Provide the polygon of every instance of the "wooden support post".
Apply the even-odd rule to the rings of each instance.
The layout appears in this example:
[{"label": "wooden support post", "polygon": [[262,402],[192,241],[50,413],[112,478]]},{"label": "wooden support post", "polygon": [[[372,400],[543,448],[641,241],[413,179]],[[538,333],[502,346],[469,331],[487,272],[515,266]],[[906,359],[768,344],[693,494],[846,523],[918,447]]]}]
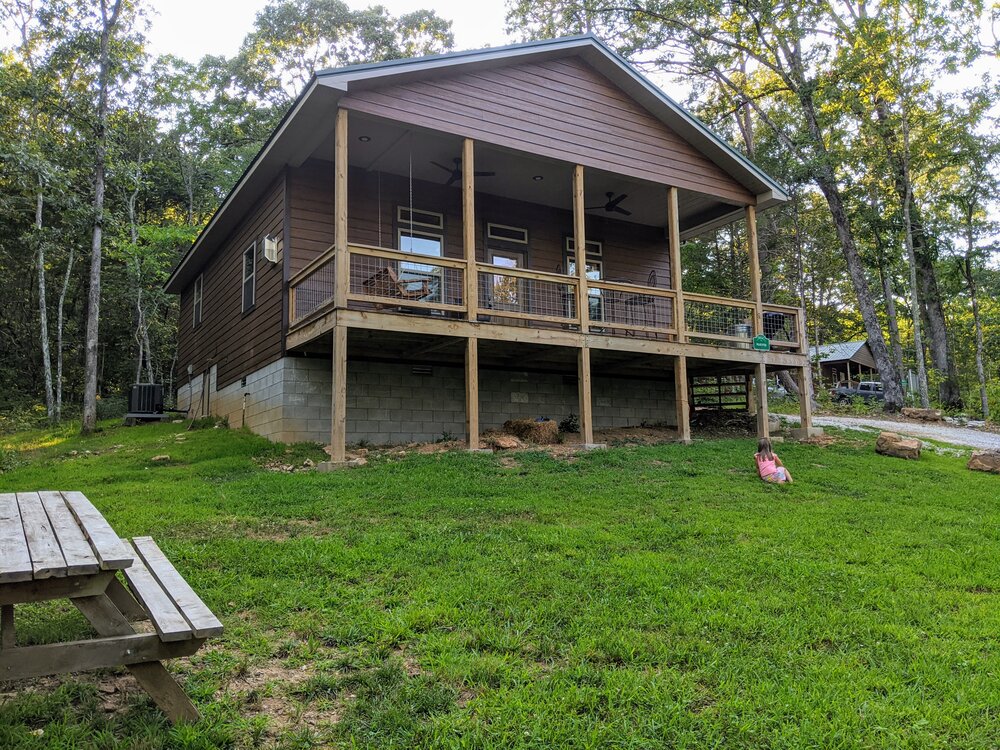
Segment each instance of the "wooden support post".
[{"label": "wooden support post", "polygon": [[0,648],[5,649],[9,649],[15,647],[14,605],[9,604],[0,605]]},{"label": "wooden support post", "polygon": [[589,326],[589,300],[588,281],[586,273],[586,247],[584,173],[584,166],[575,164],[573,172],[573,213],[576,274],[578,279],[577,310],[580,323],[580,332],[587,333]]},{"label": "wooden support post", "polygon": [[674,372],[675,406],[678,438],[681,443],[687,444],[691,443],[689,395],[686,356],[680,355],[674,358],[673,368]]},{"label": "wooden support post", "polygon": [[467,310],[467,319],[474,322],[478,321],[478,273],[476,265],[476,250],[475,246],[476,234],[475,211],[474,144],[472,139],[466,138],[463,142],[462,173],[463,205],[463,235],[464,257],[467,264],[464,281],[465,287],[464,297]]},{"label": "wooden support post", "polygon": [[757,410],[758,437],[769,437],[769,421],[766,365],[761,361],[756,367]]},{"label": "wooden support post", "polygon": [[[675,326],[677,330],[676,340],[680,343],[686,342],[685,321],[685,315],[682,276],[682,264],[680,246],[678,191],[677,187],[668,187],[668,239],[672,284],[676,294],[675,303]],[[686,371],[686,360],[684,366]]]},{"label": "wooden support post", "polygon": [[337,308],[346,308],[350,282],[350,262],[348,252],[348,111],[342,108],[337,110],[335,126],[335,175],[334,198],[334,245],[335,249],[334,270],[334,301]]},{"label": "wooden support post", "polygon": [[469,450],[476,450],[480,449],[479,436],[480,432],[479,419],[478,340],[469,336],[466,341],[465,363],[466,429],[467,446]]},{"label": "wooden support post", "polygon": [[851,375],[850,362],[848,359],[845,363],[846,367],[847,387],[850,388],[852,387],[851,379]]},{"label": "wooden support post", "polygon": [[761,285],[761,278],[755,206],[749,204],[746,208],[746,224],[748,239],[748,243],[750,271],[750,284],[752,299],[754,303],[754,335],[761,335],[763,331],[763,319]]},{"label": "wooden support post", "polygon": [[346,456],[346,425],[347,327],[338,323],[333,327],[332,338],[332,358],[331,447],[331,462],[335,464],[344,463]]},{"label": "wooden support post", "polygon": [[800,428],[805,436],[809,437],[809,432],[812,428],[811,367],[807,365],[799,368],[797,374],[797,384],[799,388],[800,418]]},{"label": "wooden support post", "polygon": [[580,421],[580,432],[584,445],[589,446],[594,445],[592,407],[592,394],[590,348],[582,347],[578,351],[578,377]]},{"label": "wooden support post", "polygon": [[[143,663],[127,665],[127,669],[132,673],[145,691],[172,722],[186,721],[197,722],[200,717],[196,708],[185,693],[159,661],[152,661]],[[75,598],[71,600],[101,636],[129,636],[136,632],[107,596],[99,596]]]}]

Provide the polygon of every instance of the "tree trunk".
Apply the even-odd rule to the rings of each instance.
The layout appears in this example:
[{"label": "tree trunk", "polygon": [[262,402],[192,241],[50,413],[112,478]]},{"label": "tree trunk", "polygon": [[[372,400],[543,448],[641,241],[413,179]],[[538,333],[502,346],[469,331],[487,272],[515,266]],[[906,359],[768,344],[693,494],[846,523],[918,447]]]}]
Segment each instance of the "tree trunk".
[{"label": "tree trunk", "polygon": [[892,279],[886,270],[881,252],[882,248],[879,246],[878,267],[884,295],[891,353],[899,376],[902,380],[904,373],[902,349],[894,291],[892,287]]},{"label": "tree trunk", "polygon": [[102,244],[104,214],[108,105],[108,93],[110,74],[110,36],[120,13],[122,0],[115,0],[109,17],[107,0],[101,0],[100,5],[102,24],[100,40],[94,180],[95,192],[93,205],[94,221],[92,236],[85,346],[85,367],[83,405],[82,432],[87,435],[95,429],[97,415],[96,403],[97,395],[99,323],[101,286]]},{"label": "tree trunk", "polygon": [[40,183],[36,198],[35,227],[37,242],[36,257],[37,282],[40,325],[39,329],[46,403],[47,417],[50,423],[56,422],[56,415],[48,325],[45,266],[45,244],[42,235],[44,198]]},{"label": "tree trunk", "polygon": [[973,315],[975,338],[975,359],[983,419],[988,421],[990,414],[983,357],[983,339],[978,300],[978,288],[974,271],[973,258],[975,241],[973,231],[973,209],[970,205],[967,211],[967,220],[966,235],[967,249],[962,265],[962,269],[970,295]]},{"label": "tree trunk", "polygon": [[61,421],[63,396],[63,342],[64,320],[64,309],[65,301],[68,291],[74,259],[74,247],[70,245],[67,265],[59,298],[57,313],[57,330],[56,335],[57,339],[56,352],[57,359],[56,380],[56,422]]},{"label": "tree trunk", "polygon": [[912,315],[915,355],[917,369],[918,389],[921,407],[925,409],[929,408],[929,399],[926,368],[923,347],[921,323],[921,311],[917,283],[917,268],[914,253],[910,205],[912,194],[912,186],[909,180],[908,169],[908,149],[909,145],[906,125],[904,120],[903,131],[904,135],[903,176],[906,186],[904,194],[902,208],[904,223],[904,238],[908,256],[910,275]]}]

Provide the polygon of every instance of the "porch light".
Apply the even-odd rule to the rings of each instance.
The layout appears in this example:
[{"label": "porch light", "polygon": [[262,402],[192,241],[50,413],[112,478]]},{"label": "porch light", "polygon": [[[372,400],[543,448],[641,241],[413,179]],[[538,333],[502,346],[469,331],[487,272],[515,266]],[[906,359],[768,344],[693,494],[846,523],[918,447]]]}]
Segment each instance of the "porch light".
[{"label": "porch light", "polygon": [[366,143],[371,141],[371,137],[367,135],[362,135],[357,139],[361,142],[362,142]]},{"label": "porch light", "polygon": [[545,176],[541,175],[535,175],[532,177],[533,181],[539,182],[543,180]]}]

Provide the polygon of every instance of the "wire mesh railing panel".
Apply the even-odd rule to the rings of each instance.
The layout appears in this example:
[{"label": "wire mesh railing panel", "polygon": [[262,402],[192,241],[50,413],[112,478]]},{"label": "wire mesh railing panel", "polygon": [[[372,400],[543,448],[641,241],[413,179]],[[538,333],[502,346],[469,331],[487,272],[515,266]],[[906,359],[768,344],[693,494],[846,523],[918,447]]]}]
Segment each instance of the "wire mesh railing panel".
[{"label": "wire mesh railing panel", "polygon": [[292,286],[293,303],[291,316],[292,322],[302,319],[332,302],[334,297],[334,263],[332,259],[314,269],[309,275]]},{"label": "wire mesh railing panel", "polygon": [[527,274],[500,267],[490,267],[486,271],[481,265],[478,274],[478,304],[481,316],[505,318],[545,320],[561,322],[575,322],[577,318],[576,311],[576,288],[574,279],[541,278],[539,274]]},{"label": "wire mesh railing panel", "polygon": [[603,327],[616,334],[618,328],[628,336],[634,331],[659,332],[671,332],[674,328],[674,297],[643,290],[640,286],[633,289],[626,289],[599,282],[591,282],[588,291],[591,329],[596,331]]},{"label": "wire mesh railing panel", "polygon": [[367,252],[351,249],[349,267],[349,294],[352,298],[370,301],[380,307],[402,307],[450,309],[463,306],[464,269],[436,262],[433,257],[415,256],[404,259],[392,251]]},{"label": "wire mesh railing panel", "polygon": [[784,348],[799,348],[798,311],[775,307],[769,307],[765,305],[763,309],[763,333],[771,342],[771,347]]},{"label": "wire mesh railing panel", "polygon": [[714,345],[742,348],[751,348],[753,335],[753,307],[726,301],[713,301],[685,298],[684,303],[685,313],[684,317],[687,336],[695,344],[699,338],[707,340]]}]

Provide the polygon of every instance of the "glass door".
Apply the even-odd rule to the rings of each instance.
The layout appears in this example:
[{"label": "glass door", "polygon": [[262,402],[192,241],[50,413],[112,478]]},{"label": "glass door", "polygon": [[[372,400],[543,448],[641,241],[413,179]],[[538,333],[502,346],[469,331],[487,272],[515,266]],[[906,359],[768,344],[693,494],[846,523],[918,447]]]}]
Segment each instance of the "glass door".
[{"label": "glass door", "polygon": [[[526,294],[524,284],[527,280],[517,277],[498,274],[494,274],[490,287],[490,308],[516,312],[526,312],[522,307]],[[523,268],[526,263],[524,252],[492,249],[489,252],[489,263],[505,268]]]}]

